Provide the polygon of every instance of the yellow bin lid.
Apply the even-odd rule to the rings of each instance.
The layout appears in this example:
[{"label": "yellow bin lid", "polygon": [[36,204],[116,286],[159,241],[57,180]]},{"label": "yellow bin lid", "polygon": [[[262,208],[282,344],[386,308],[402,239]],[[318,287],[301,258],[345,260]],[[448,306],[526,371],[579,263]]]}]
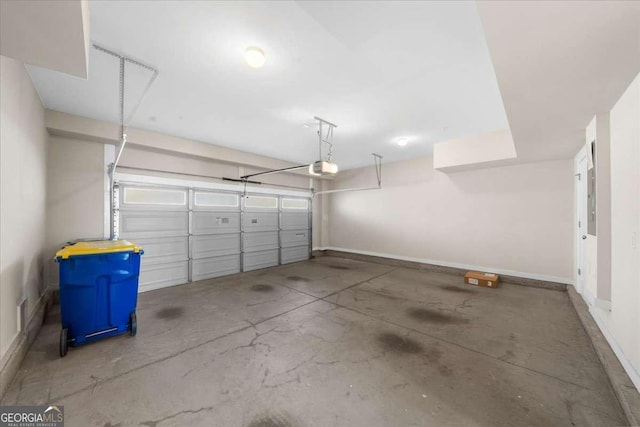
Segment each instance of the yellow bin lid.
[{"label": "yellow bin lid", "polygon": [[99,254],[121,252],[131,252],[138,253],[143,249],[134,243],[124,240],[103,240],[101,241],[82,241],[71,245],[67,245],[56,253],[56,258],[67,259],[73,256]]}]

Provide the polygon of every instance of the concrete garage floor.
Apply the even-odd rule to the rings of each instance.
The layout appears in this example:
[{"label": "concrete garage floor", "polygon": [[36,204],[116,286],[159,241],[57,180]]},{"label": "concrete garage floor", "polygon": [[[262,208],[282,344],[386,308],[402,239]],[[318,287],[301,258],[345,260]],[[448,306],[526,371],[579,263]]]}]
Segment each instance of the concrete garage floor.
[{"label": "concrete garage floor", "polygon": [[351,426],[487,426],[624,425],[626,421],[605,374],[565,292],[504,284],[500,289],[477,288],[462,284],[462,277],[394,267],[334,257],[320,257],[315,260],[145,293],[139,296],[137,337],[120,336],[70,350],[66,359],[58,358],[59,316],[51,315],[29,353],[2,404],[64,404],[67,426]]}]

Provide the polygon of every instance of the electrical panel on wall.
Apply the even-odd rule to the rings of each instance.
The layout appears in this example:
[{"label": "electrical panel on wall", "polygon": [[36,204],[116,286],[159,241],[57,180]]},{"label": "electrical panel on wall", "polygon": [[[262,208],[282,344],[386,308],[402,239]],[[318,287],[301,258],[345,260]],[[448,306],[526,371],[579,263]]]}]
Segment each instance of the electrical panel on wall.
[{"label": "electrical panel on wall", "polygon": [[588,197],[587,204],[587,231],[589,235],[596,236],[596,157],[595,155],[596,151],[595,147],[596,141],[593,141],[588,147],[592,161],[590,166],[592,167],[587,171],[587,189],[588,187],[587,196]]}]

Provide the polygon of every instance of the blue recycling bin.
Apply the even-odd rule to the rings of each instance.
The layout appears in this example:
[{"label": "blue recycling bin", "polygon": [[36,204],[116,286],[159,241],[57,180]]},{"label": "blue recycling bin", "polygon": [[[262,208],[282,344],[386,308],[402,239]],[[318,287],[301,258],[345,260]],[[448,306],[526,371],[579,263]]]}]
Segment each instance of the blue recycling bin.
[{"label": "blue recycling bin", "polygon": [[86,241],[68,245],[56,253],[56,260],[59,264],[59,288],[62,330],[60,336],[60,356],[64,357],[67,353],[69,345],[73,346],[127,332],[134,336],[137,331],[136,309],[141,255],[145,252],[133,243],[122,240]]}]

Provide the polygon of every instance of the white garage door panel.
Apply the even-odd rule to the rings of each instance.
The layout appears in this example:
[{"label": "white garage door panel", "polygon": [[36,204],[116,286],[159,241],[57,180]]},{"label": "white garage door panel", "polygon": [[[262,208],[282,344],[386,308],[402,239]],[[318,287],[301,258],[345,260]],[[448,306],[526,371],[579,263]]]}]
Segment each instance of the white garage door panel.
[{"label": "white garage door panel", "polygon": [[281,197],[281,203],[280,232],[279,238],[280,242],[280,260],[281,264],[286,264],[306,260],[309,258],[310,254],[310,213],[309,211],[311,204],[309,199],[301,198],[295,198]]},{"label": "white garage door panel", "polygon": [[133,238],[154,237],[184,235],[188,235],[188,222],[189,220],[187,211],[180,212],[172,211],[138,211],[120,210],[120,236],[124,238]]},{"label": "white garage door panel", "polygon": [[243,271],[250,271],[273,266],[277,266],[279,262],[278,258],[278,249],[274,249],[276,250],[271,250],[258,252],[246,253],[243,254]]},{"label": "white garage door panel", "polygon": [[240,254],[235,254],[226,256],[207,258],[192,260],[192,281],[200,280],[217,277],[238,273],[240,272]]},{"label": "white garage door panel", "polygon": [[243,237],[243,250],[246,252],[254,252],[278,248],[278,231],[268,231],[270,232],[265,232],[245,233]]},{"label": "white garage door panel", "polygon": [[309,216],[307,212],[299,213],[295,213],[283,212],[281,215],[281,224],[280,228],[283,230],[290,230],[307,229],[309,226]]},{"label": "white garage door panel", "polygon": [[119,234],[121,238],[131,240],[143,247],[145,253],[142,258],[139,284],[140,292],[185,283],[189,281],[189,232],[188,189],[184,188],[157,186],[150,186],[123,183],[120,187]]},{"label": "white garage door panel", "polygon": [[278,210],[279,202],[277,196],[268,195],[264,195],[248,194],[244,199],[244,206],[246,212],[274,212]]},{"label": "white garage door panel", "polygon": [[225,255],[238,254],[241,252],[240,243],[240,236],[239,232],[234,234],[223,234],[196,236],[193,236],[193,242],[192,249],[193,253],[192,258],[197,259],[215,257]]},{"label": "white garage door panel", "polygon": [[285,248],[281,248],[281,263],[284,264],[306,260],[309,258],[309,245],[302,246]]},{"label": "white garage door panel", "polygon": [[145,265],[163,263],[181,260],[188,260],[189,256],[189,242],[187,236],[177,236],[175,237],[149,238],[142,238],[136,239],[136,243],[144,248],[144,254],[143,261]]},{"label": "white garage door panel", "polygon": [[256,193],[243,196],[240,192],[229,190],[210,190],[199,187],[173,186],[171,182],[162,185],[120,182],[119,187],[119,205],[118,216],[119,236],[124,239],[132,240],[144,248],[145,254],[142,260],[140,278],[140,292],[248,271],[309,259],[311,199],[295,196],[282,196]]},{"label": "white garage door panel", "polygon": [[240,232],[240,213],[236,212],[216,212],[194,211],[192,215],[192,226],[193,234],[202,234],[229,233]]},{"label": "white garage door panel", "polygon": [[248,212],[244,214],[243,223],[243,232],[249,232],[276,231],[278,230],[278,213],[254,212]]},{"label": "white garage door panel", "polygon": [[146,265],[143,260],[141,267],[140,278],[140,291],[142,292],[174,285],[183,284],[188,282],[189,260],[178,262]]},{"label": "white garage door panel", "polygon": [[309,245],[309,231],[305,229],[303,230],[292,230],[280,231],[280,246],[283,248],[298,246]]}]

